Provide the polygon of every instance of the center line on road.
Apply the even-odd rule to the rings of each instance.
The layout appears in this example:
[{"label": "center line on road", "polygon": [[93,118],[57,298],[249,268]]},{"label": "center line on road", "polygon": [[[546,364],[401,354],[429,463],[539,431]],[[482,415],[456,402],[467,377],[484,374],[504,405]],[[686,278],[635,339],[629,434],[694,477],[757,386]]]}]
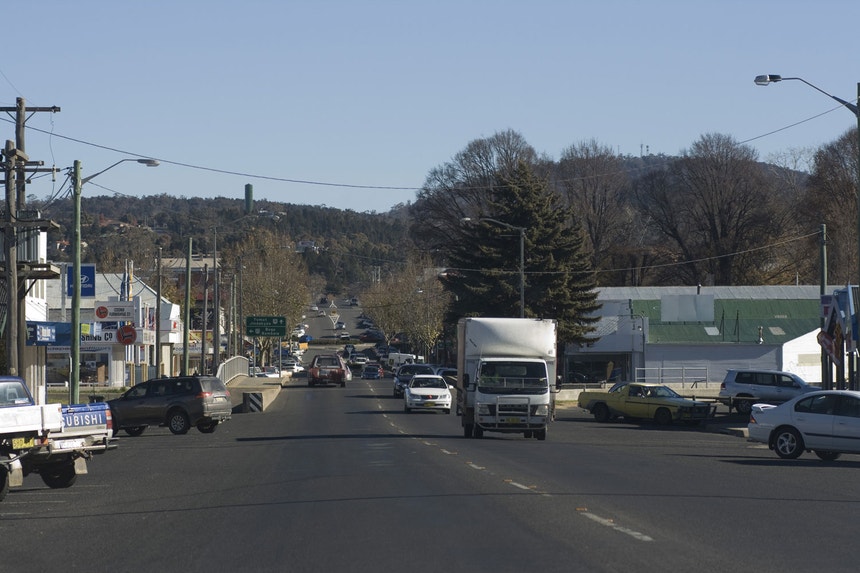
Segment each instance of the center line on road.
[{"label": "center line on road", "polygon": [[640,541],[650,542],[655,540],[651,537],[644,534],[619,525],[610,519],[602,518],[586,511],[580,511],[580,514],[600,524],[630,536]]}]

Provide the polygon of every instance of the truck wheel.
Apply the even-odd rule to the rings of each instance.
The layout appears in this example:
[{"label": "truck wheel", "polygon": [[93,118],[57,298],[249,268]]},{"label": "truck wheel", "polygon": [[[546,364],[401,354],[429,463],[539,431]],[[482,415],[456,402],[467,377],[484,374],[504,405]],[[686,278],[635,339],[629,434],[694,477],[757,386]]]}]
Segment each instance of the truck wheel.
[{"label": "truck wheel", "polygon": [[604,423],[609,420],[609,410],[605,403],[598,403],[593,406],[592,411],[594,418],[597,422]]},{"label": "truck wheel", "polygon": [[540,441],[546,441],[547,431],[545,427],[544,429],[538,430],[535,431],[535,438]]},{"label": "truck wheel", "polygon": [[138,426],[132,427],[124,428],[125,433],[130,436],[134,437],[139,436],[143,433],[147,426]]},{"label": "truck wheel", "polygon": [[534,432],[529,430],[524,432],[524,438],[528,438],[527,439],[534,437]]},{"label": "truck wheel", "polygon": [[167,426],[172,433],[178,435],[185,434],[189,431],[190,423],[187,414],[181,410],[175,409],[169,412],[167,416]]},{"label": "truck wheel", "polygon": [[659,408],[656,412],[654,418],[655,422],[659,425],[670,425],[672,422],[672,415],[670,411],[666,408]]},{"label": "truck wheel", "polygon": [[463,432],[464,438],[472,438],[473,436],[473,426],[470,424],[464,424],[463,427]]},{"label": "truck wheel", "polygon": [[198,423],[197,428],[201,433],[213,433],[219,423],[213,421],[211,422],[204,422]]},{"label": "truck wheel", "polygon": [[49,487],[55,489],[71,487],[76,481],[77,477],[74,466],[74,461],[53,464],[40,468],[39,472],[44,483]]},{"label": "truck wheel", "polygon": [[340,384],[341,387],[345,387],[345,379],[341,381]]},{"label": "truck wheel", "polygon": [[477,425],[474,425],[474,437],[478,439],[484,438],[483,437],[483,428]]},{"label": "truck wheel", "polygon": [[7,467],[3,464],[0,464],[0,501],[4,500],[8,492],[9,488],[9,479]]}]

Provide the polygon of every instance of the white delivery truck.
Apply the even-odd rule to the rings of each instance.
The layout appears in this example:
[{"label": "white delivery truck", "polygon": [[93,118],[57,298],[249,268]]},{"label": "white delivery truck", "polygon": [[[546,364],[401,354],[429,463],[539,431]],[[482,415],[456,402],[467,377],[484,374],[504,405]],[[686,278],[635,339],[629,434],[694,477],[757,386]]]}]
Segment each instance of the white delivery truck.
[{"label": "white delivery truck", "polygon": [[463,318],[458,322],[457,341],[458,346],[457,363],[458,411],[465,437],[481,438],[484,431],[523,433],[526,438],[546,439],[548,425],[554,415],[556,386],[557,322],[551,319],[505,318]]}]

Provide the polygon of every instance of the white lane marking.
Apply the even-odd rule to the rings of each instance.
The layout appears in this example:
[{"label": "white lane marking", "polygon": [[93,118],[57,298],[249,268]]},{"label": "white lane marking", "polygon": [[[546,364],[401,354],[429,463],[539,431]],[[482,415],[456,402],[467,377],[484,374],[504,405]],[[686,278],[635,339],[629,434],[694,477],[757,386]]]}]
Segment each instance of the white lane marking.
[{"label": "white lane marking", "polygon": [[467,462],[467,465],[472,468],[478,470],[484,470],[485,468],[481,466],[479,466],[471,462]]},{"label": "white lane marking", "polygon": [[441,451],[443,454],[450,455],[457,455],[457,453],[455,452],[449,451],[443,448]]},{"label": "white lane marking", "polygon": [[520,489],[530,491],[533,489],[528,486],[509,480],[506,480],[509,484]]},{"label": "white lane marking", "polygon": [[630,536],[640,541],[648,542],[653,541],[653,538],[640,532],[621,526],[615,523],[610,519],[603,518],[586,511],[580,511],[580,514],[600,524]]}]

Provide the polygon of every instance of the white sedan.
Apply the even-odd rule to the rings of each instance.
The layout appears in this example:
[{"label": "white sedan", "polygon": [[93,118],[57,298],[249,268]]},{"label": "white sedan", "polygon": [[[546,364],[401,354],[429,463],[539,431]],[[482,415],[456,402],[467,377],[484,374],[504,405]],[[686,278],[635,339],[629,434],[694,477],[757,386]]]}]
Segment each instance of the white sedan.
[{"label": "white sedan", "polygon": [[805,451],[812,451],[821,459],[827,461],[835,460],[843,453],[860,453],[860,391],[828,390],[808,393],[792,399],[778,406],[763,404],[753,404],[748,430],[749,440],[764,443],[780,457],[786,459],[795,459]]},{"label": "white sedan", "polygon": [[296,373],[304,371],[305,369],[300,363],[296,361],[289,360],[285,361],[281,364],[282,370],[295,374]]},{"label": "white sedan", "polygon": [[430,410],[441,410],[446,414],[450,413],[452,402],[451,386],[439,375],[423,375],[419,374],[412,377],[408,385],[404,390],[404,411],[410,413],[413,409]]}]

